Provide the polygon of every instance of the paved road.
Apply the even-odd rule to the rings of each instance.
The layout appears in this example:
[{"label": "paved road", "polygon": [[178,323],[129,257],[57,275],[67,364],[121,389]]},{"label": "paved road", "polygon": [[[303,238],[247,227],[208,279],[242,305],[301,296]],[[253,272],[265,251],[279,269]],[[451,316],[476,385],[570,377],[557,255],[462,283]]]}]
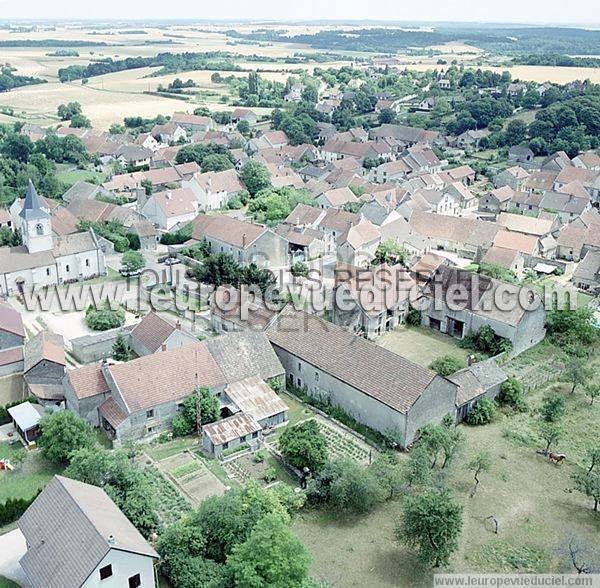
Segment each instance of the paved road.
[{"label": "paved road", "polygon": [[0,536],[0,575],[17,583],[24,588],[28,588],[29,584],[26,580],[24,573],[19,564],[19,560],[26,552],[26,543],[24,537],[19,529],[15,530]]}]

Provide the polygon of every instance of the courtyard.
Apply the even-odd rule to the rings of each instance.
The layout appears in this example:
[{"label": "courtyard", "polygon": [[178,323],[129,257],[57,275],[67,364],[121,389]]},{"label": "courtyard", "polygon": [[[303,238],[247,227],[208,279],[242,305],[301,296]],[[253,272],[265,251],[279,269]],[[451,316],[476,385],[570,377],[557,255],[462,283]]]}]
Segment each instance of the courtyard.
[{"label": "courtyard", "polygon": [[432,361],[441,356],[448,355],[462,359],[466,361],[469,351],[458,346],[459,340],[433,330],[422,327],[411,327],[402,325],[384,334],[376,340],[377,344],[414,362],[428,368]]}]

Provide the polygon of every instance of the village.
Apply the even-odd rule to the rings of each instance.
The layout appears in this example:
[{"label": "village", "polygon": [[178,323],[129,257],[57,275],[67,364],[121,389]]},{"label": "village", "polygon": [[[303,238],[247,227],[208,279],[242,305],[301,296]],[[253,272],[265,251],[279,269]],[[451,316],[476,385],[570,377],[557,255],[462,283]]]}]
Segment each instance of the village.
[{"label": "village", "polygon": [[[563,84],[517,80],[506,74],[457,66],[414,72],[393,56],[380,54],[346,66],[292,76],[278,86],[254,71],[243,73],[238,105],[213,110],[181,99],[181,110],[152,118],[124,118],[107,129],[95,128],[78,102],[60,104],[55,125],[24,121],[2,124],[0,140],[0,588],[314,586],[428,586],[437,572],[600,573],[600,418],[599,411],[600,223],[599,86],[587,80]],[[93,83],[95,73],[70,69],[69,76]],[[169,88],[193,88],[182,71]],[[269,554],[280,549],[289,553],[273,563]]]}]

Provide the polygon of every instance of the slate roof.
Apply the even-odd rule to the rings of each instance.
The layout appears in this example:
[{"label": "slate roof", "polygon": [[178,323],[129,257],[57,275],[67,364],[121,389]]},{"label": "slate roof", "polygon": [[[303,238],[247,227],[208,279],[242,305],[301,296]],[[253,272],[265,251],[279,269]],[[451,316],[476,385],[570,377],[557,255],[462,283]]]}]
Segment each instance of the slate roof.
[{"label": "slate roof", "polygon": [[159,558],[155,551],[101,488],[60,476],[55,476],[20,519],[19,526],[29,546],[27,553],[21,558],[20,564],[32,585],[47,588],[79,588],[111,549],[115,549],[139,554],[153,558]]},{"label": "slate roof", "polygon": [[281,376],[285,371],[269,343],[267,336],[263,332],[252,330],[247,330],[226,334],[206,341],[207,346],[210,353],[219,367],[228,383],[234,382],[253,376],[257,376],[266,381],[271,378]]},{"label": "slate roof", "polygon": [[267,335],[274,346],[280,348],[401,413],[406,413],[437,376],[434,372],[410,361],[364,338],[350,333],[344,329],[305,312],[296,310],[288,304],[267,330]]},{"label": "slate roof", "polygon": [[491,389],[501,384],[507,380],[505,372],[499,367],[494,358],[478,362],[447,377],[449,380],[458,385],[458,389],[456,401],[456,405],[460,406],[477,398]]},{"label": "slate roof", "polygon": [[0,247],[0,272],[5,273],[15,272],[21,270],[55,265],[55,259],[51,251],[42,251],[30,254],[25,245],[14,247]]},{"label": "slate roof", "polygon": [[24,204],[19,216],[25,220],[29,220],[48,218],[48,214],[43,208],[42,202],[38,194],[32,181],[29,180]]}]

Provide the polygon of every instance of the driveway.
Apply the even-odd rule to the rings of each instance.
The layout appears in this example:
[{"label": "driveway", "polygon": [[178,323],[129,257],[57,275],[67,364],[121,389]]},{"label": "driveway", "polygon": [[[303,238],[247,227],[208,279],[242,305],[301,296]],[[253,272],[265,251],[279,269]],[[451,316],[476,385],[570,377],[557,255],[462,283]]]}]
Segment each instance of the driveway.
[{"label": "driveway", "polygon": [[26,579],[23,571],[19,564],[19,560],[26,552],[26,544],[24,536],[19,529],[15,530],[0,536],[0,575],[17,583],[24,588],[26,588],[30,586]]}]

